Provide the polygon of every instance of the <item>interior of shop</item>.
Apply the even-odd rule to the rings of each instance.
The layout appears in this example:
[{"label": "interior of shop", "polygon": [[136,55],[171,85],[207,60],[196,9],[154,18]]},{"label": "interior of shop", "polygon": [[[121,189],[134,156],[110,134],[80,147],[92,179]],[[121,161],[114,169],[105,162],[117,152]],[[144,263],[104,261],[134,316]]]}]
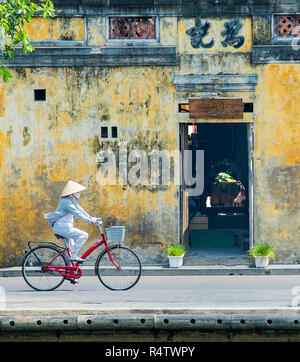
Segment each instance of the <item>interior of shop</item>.
[{"label": "interior of shop", "polygon": [[248,188],[248,154],[247,125],[242,123],[205,123],[201,124],[188,124],[188,149],[193,150],[204,150],[204,190],[201,196],[189,196],[189,242],[190,256],[201,250],[210,250],[214,253],[218,252],[230,254],[236,254],[246,253],[249,247],[249,211]]}]

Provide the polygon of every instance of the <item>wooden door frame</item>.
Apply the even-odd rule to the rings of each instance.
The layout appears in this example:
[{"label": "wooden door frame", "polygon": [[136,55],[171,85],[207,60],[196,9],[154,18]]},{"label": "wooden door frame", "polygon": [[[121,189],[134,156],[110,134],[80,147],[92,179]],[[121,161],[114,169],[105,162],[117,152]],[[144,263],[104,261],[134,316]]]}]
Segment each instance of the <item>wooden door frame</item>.
[{"label": "wooden door frame", "polygon": [[179,236],[180,244],[184,246],[184,247],[188,255],[189,249],[189,211],[188,198],[188,194],[185,190],[184,167],[184,150],[187,149],[187,135],[188,125],[185,123],[179,123],[179,148],[181,156],[180,158],[179,165],[180,169],[179,174],[180,179],[179,186],[180,197],[179,206],[180,207],[179,214],[179,230],[180,234]]},{"label": "wooden door frame", "polygon": [[247,132],[248,154],[248,187],[249,207],[249,247],[253,246],[254,242],[254,124],[252,123],[248,123],[247,126]]}]

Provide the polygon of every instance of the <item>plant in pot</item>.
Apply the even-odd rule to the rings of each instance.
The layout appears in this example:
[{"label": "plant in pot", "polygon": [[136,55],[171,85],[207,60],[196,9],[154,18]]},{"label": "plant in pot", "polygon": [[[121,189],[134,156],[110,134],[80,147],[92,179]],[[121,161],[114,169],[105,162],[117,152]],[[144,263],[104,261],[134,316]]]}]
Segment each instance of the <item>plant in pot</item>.
[{"label": "plant in pot", "polygon": [[213,183],[211,191],[211,201],[212,205],[221,205],[229,207],[233,206],[233,201],[237,195],[238,186],[238,182],[228,173],[224,172],[219,172],[216,176]]},{"label": "plant in pot", "polygon": [[219,172],[216,177],[215,180],[215,185],[221,189],[225,191],[224,182],[237,182],[229,173],[223,172]]},{"label": "plant in pot", "polygon": [[178,268],[182,266],[183,264],[183,259],[185,251],[182,245],[178,244],[173,244],[168,247],[167,252],[168,257],[169,261],[169,266],[172,268]]},{"label": "plant in pot", "polygon": [[209,177],[209,181],[208,181],[211,186],[210,192],[211,198],[211,206],[220,206],[231,207],[234,199],[237,195],[237,182],[238,172],[236,164],[232,160],[224,159],[218,162],[213,162],[210,167]]},{"label": "plant in pot", "polygon": [[222,178],[222,175],[218,177],[219,174],[224,174],[225,178],[230,177],[234,179],[237,175],[237,168],[236,164],[232,161],[227,159],[222,160],[222,161],[214,163],[210,166],[210,178],[213,182],[218,183],[218,181],[228,181],[226,180],[216,180],[217,177],[219,179]]},{"label": "plant in pot", "polygon": [[269,243],[265,242],[261,243],[258,243],[252,246],[249,251],[249,254],[254,257],[255,261],[255,264],[257,268],[264,268],[268,266],[269,262],[275,258],[275,253],[274,249]]}]

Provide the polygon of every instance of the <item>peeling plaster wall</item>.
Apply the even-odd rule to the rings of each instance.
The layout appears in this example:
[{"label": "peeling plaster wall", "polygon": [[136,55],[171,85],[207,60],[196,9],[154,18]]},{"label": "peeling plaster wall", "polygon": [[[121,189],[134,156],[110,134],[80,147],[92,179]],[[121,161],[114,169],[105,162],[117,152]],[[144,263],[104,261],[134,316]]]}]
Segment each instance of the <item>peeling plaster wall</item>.
[{"label": "peeling plaster wall", "polygon": [[69,40],[78,41],[85,41],[85,17],[62,17],[50,18],[34,17],[30,23],[25,23],[25,29],[27,32],[29,37],[34,41],[71,41]]},{"label": "peeling plaster wall", "polygon": [[[6,106],[2,105],[0,162],[1,172],[1,190],[0,194],[1,212],[0,246],[2,263],[21,254],[26,242],[30,240],[54,240],[52,232],[42,214],[56,209],[59,195],[66,180],[73,179],[87,186],[88,190],[82,194],[81,204],[90,214],[101,216],[107,225],[114,224],[127,224],[127,245],[146,249],[154,245],[161,249],[177,238],[177,186],[170,186],[162,190],[146,187],[136,187],[115,185],[102,187],[97,182],[97,164],[96,155],[99,150],[114,145],[108,141],[99,141],[100,129],[102,118],[119,126],[120,142],[125,140],[133,147],[147,151],[153,146],[173,149],[176,145],[177,127],[171,107],[165,107],[165,97],[171,85],[171,75],[169,69],[136,68],[115,69],[77,68],[43,68],[39,69],[23,69],[21,73],[13,72],[13,79],[2,91],[2,98],[7,100]],[[33,88],[47,88],[47,102],[33,102]],[[95,240],[96,227],[79,221],[77,225],[90,232],[91,240]],[[162,254],[159,248],[151,257],[160,260]],[[160,80],[164,80],[164,85],[159,88]],[[173,123],[175,129],[170,132]]]},{"label": "peeling plaster wall", "polygon": [[[178,187],[172,183],[165,187],[121,185],[101,186],[99,182],[96,155],[107,146],[118,152],[118,142],[127,142],[129,151],[136,148],[149,152],[153,149],[172,151],[178,149],[178,122],[189,122],[188,114],[178,114],[178,103],[185,102],[190,98],[204,96],[199,92],[177,92],[173,83],[173,75],[230,73],[235,74],[258,74],[258,85],[255,92],[220,92],[219,96],[232,97],[242,97],[245,102],[254,102],[255,114],[244,114],[244,122],[254,122],[254,163],[255,173],[254,196],[254,242],[267,241],[275,245],[279,262],[294,253],[300,258],[299,231],[299,148],[299,85],[300,64],[289,64],[251,65],[252,34],[250,17],[241,17],[242,27],[241,34],[245,35],[245,44],[238,49],[220,47],[220,29],[229,18],[209,18],[212,30],[209,34],[215,39],[215,47],[208,49],[192,49],[186,30],[194,25],[194,18],[160,17],[160,45],[178,46],[179,66],[98,67],[12,68],[13,80],[0,87],[0,255],[0,265],[13,264],[17,257],[21,256],[28,240],[56,240],[42,214],[55,210],[60,192],[68,178],[88,186],[79,203],[92,215],[101,216],[107,225],[119,224],[126,225],[126,244],[138,250],[144,262],[155,263],[165,260],[165,246],[179,239],[178,230]],[[87,34],[83,34],[83,18],[76,18],[72,24],[72,40],[88,39],[90,45],[105,46],[105,17],[95,16],[87,19]],[[63,17],[47,28],[42,18],[38,18],[30,27],[35,40],[60,40],[66,28]],[[118,126],[119,141],[102,141],[100,137],[100,126],[109,124]],[[96,226],[77,221],[76,225],[91,234],[86,248],[96,239]],[[33,102],[34,89],[44,89],[47,93],[47,100],[43,102]],[[47,32],[36,36],[35,29],[39,19]]]},{"label": "peeling plaster wall", "polygon": [[299,103],[300,89],[296,85],[300,79],[300,64],[270,64],[263,67],[258,92],[262,95],[258,99],[258,109],[255,124],[255,233],[256,241],[268,241],[275,246],[279,260],[283,261],[288,260],[295,261],[300,258],[300,241],[299,234],[300,216],[299,212],[300,200],[300,174],[299,164],[300,146],[299,142],[300,136],[300,107]]}]

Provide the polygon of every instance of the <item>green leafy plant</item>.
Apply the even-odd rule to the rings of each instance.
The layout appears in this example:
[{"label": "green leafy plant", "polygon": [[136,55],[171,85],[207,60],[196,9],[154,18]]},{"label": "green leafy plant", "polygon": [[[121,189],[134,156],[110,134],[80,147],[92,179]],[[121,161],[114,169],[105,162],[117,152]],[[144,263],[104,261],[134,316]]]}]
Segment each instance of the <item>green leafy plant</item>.
[{"label": "green leafy plant", "polygon": [[275,259],[275,253],[274,249],[269,243],[265,242],[261,243],[259,243],[254,245],[250,248],[249,253],[252,256],[269,256],[271,260],[274,259]]},{"label": "green leafy plant", "polygon": [[223,160],[215,163],[213,163],[210,167],[210,178],[214,180],[216,180],[215,179],[219,173],[225,173],[232,176],[233,178],[236,177],[237,177],[237,169],[236,165],[233,161],[226,159]]},{"label": "green leafy plant", "polygon": [[[34,51],[34,48],[30,41],[32,40],[28,36],[24,27],[26,23],[31,23],[32,17],[38,15],[46,18],[55,16],[54,9],[52,2],[48,0],[42,0],[33,2],[28,0],[0,0],[0,55],[6,60],[13,60],[15,54],[16,46],[21,45],[22,52],[26,53]],[[1,60],[0,62],[0,75],[4,82],[8,82],[12,77],[12,76],[7,67]]]},{"label": "green leafy plant", "polygon": [[185,250],[183,246],[179,244],[173,244],[169,246],[167,250],[167,255],[170,256],[182,256],[184,254]]},{"label": "green leafy plant", "polygon": [[219,172],[216,177],[215,180],[214,184],[216,185],[221,192],[227,192],[227,185],[222,183],[225,182],[236,182],[236,180],[232,178],[233,177],[229,174],[224,172]]},{"label": "green leafy plant", "polygon": [[218,173],[215,179],[215,183],[220,184],[218,183],[225,182],[236,182],[236,181],[230,174],[223,172],[219,172],[221,173]]}]

